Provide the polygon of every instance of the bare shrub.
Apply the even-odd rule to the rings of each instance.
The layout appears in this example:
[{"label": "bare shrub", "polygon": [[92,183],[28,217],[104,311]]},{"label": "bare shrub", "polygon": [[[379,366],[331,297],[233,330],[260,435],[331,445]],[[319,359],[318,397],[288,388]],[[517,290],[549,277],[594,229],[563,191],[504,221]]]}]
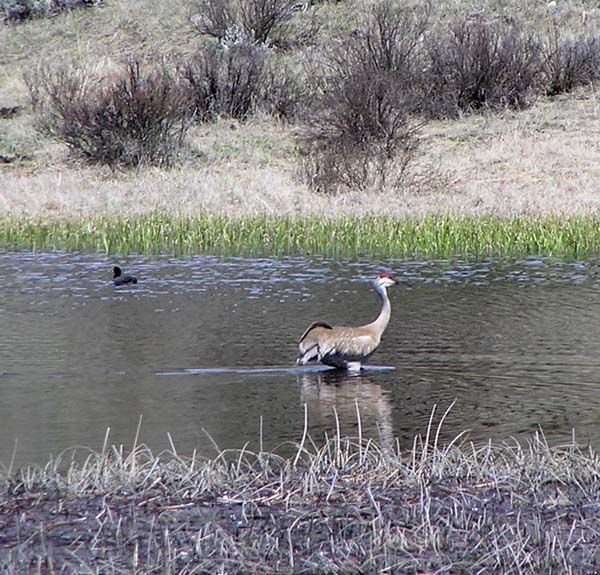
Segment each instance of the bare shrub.
[{"label": "bare shrub", "polygon": [[245,119],[253,110],[260,92],[266,55],[264,48],[248,44],[243,44],[229,47],[210,46],[198,53],[195,58],[183,67],[182,74],[189,84],[192,104],[197,117],[200,121],[212,121],[219,117],[227,117],[239,119]]},{"label": "bare shrub", "polygon": [[192,21],[201,33],[211,36],[220,40],[224,38],[227,31],[237,25],[237,12],[233,3],[225,0],[207,0],[199,5],[200,12],[196,14],[192,17]]},{"label": "bare shrub", "polygon": [[20,22],[34,18],[53,16],[60,12],[77,8],[95,6],[101,4],[103,0],[0,0],[0,15],[4,15],[4,19],[8,22]]},{"label": "bare shrub", "polygon": [[50,12],[50,4],[48,0],[0,0],[0,13],[7,22],[19,22],[34,18],[47,16]]},{"label": "bare shrub", "polygon": [[169,165],[179,152],[189,125],[190,107],[187,92],[180,81],[161,66],[144,73],[138,62],[131,62],[124,69],[111,75],[95,75],[84,69],[71,67],[43,68],[26,78],[34,108],[37,114],[39,128],[64,143],[79,156],[92,162],[116,166],[137,166],[142,164]]},{"label": "bare shrub", "polygon": [[240,3],[241,21],[244,29],[248,32],[252,34],[255,42],[261,43],[265,43],[276,25],[289,19],[290,15],[290,6],[288,0],[244,0]]},{"label": "bare shrub", "polygon": [[422,77],[421,88],[423,92],[423,111],[430,116],[454,117],[461,113],[485,108],[492,109],[502,109],[506,107],[520,108],[526,106],[537,89],[540,78],[540,48],[534,33],[525,31],[516,20],[476,18],[462,16],[446,29],[436,30],[427,35],[426,45],[428,56],[427,68]]},{"label": "bare shrub", "polygon": [[395,3],[389,0],[384,0],[373,7],[372,16],[366,23],[363,29],[355,30],[354,34],[358,41],[354,45],[354,49],[363,51],[370,66],[381,71],[393,71],[404,76],[408,80],[416,79],[422,65],[421,58],[421,47],[425,33],[429,26],[429,10],[427,4],[417,8],[400,7]]},{"label": "bare shrub", "polygon": [[546,42],[542,49],[542,66],[546,95],[553,95],[571,91],[576,87],[597,80],[600,75],[600,38],[596,36],[584,35],[563,37],[559,27],[555,21]]},{"label": "bare shrub", "polygon": [[407,169],[416,149],[407,148],[393,157],[387,156],[384,144],[379,143],[357,146],[349,142],[339,141],[306,142],[300,148],[300,175],[315,192],[334,193],[352,190],[379,190],[386,186],[397,187],[406,183]]},{"label": "bare shrub", "polygon": [[391,2],[384,2],[376,6],[372,18],[349,41],[339,44],[327,57],[324,74],[318,78],[315,87],[315,98],[309,116],[305,118],[305,128],[299,139],[299,149],[302,160],[301,171],[304,177],[315,190],[330,192],[345,188],[376,188],[401,185],[408,165],[416,150],[417,135],[422,124],[413,114],[418,107],[413,86],[419,67],[416,53],[427,19],[427,13],[394,6]]},{"label": "bare shrub", "polygon": [[414,115],[414,102],[399,85],[399,79],[388,74],[364,67],[359,63],[348,63],[347,75],[332,78],[328,85],[328,91],[323,94],[313,110],[313,117],[307,120],[305,131],[299,142],[306,180],[318,191],[334,191],[341,188],[381,188],[386,185],[399,185],[416,148],[416,139],[421,123]]},{"label": "bare shrub", "polygon": [[195,24],[202,33],[216,38],[220,41],[230,42],[232,37],[255,43],[267,43],[274,29],[288,20],[293,14],[290,8],[290,0],[205,0],[200,6],[200,12],[194,19]]},{"label": "bare shrub", "polygon": [[281,120],[290,121],[298,118],[304,111],[309,102],[310,96],[305,75],[301,67],[289,62],[283,62],[271,57],[266,64],[261,85],[259,106],[269,114]]}]

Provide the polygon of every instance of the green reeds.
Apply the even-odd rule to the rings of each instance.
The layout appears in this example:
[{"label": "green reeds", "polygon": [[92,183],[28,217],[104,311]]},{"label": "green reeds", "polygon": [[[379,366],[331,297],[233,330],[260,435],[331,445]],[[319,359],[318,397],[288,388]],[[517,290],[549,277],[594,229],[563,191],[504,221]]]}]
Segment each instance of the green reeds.
[{"label": "green reeds", "polygon": [[118,218],[100,217],[77,220],[51,220],[11,217],[0,218],[0,244],[5,248],[38,251],[64,250],[69,251],[95,251],[117,254],[138,253],[142,254],[165,253],[180,255],[203,253],[253,255],[299,255],[397,257],[442,257],[463,256],[474,257],[531,255],[578,257],[594,255],[600,250],[600,218],[591,216],[553,217],[538,218],[521,216],[512,218],[486,217],[469,217],[449,215],[418,218],[366,217],[356,218],[290,218],[260,217],[234,218],[210,215],[183,217],[158,213],[140,217]]}]

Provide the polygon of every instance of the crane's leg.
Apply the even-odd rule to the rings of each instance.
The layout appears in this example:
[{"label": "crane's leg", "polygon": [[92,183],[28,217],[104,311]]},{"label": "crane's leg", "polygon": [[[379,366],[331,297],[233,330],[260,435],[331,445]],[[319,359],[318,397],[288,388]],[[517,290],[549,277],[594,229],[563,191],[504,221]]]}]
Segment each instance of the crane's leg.
[{"label": "crane's leg", "polygon": [[361,362],[355,361],[353,362],[347,362],[346,368],[350,371],[360,371],[362,368]]}]

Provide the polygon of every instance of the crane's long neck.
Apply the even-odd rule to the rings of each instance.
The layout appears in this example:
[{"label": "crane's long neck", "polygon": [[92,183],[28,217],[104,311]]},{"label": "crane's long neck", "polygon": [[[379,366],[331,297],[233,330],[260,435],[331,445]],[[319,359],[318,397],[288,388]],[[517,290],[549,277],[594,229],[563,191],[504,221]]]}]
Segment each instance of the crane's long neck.
[{"label": "crane's long neck", "polygon": [[382,302],[382,307],[378,316],[369,326],[380,339],[389,322],[391,314],[391,305],[385,287],[383,287],[379,284],[375,282],[374,287]]}]

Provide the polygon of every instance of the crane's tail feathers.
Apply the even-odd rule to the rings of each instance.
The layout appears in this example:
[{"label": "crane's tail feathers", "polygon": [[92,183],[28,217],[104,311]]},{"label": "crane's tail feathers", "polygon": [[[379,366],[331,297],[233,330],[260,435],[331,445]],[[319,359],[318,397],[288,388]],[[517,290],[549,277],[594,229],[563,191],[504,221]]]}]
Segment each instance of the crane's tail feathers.
[{"label": "crane's tail feathers", "polygon": [[323,333],[333,329],[332,326],[324,322],[315,322],[306,329],[299,342],[299,354],[297,362],[299,364],[304,365],[310,361],[317,360],[321,360],[322,356],[322,349]]},{"label": "crane's tail feathers", "polygon": [[297,364],[302,365],[306,365],[308,362],[319,359],[319,354],[318,345],[314,345],[307,350],[302,350],[297,360]]},{"label": "crane's tail feathers", "polygon": [[323,328],[329,330],[333,329],[331,325],[325,322],[317,321],[318,322],[313,322],[305,331],[301,337],[298,343],[301,344],[312,330],[316,328]]}]

